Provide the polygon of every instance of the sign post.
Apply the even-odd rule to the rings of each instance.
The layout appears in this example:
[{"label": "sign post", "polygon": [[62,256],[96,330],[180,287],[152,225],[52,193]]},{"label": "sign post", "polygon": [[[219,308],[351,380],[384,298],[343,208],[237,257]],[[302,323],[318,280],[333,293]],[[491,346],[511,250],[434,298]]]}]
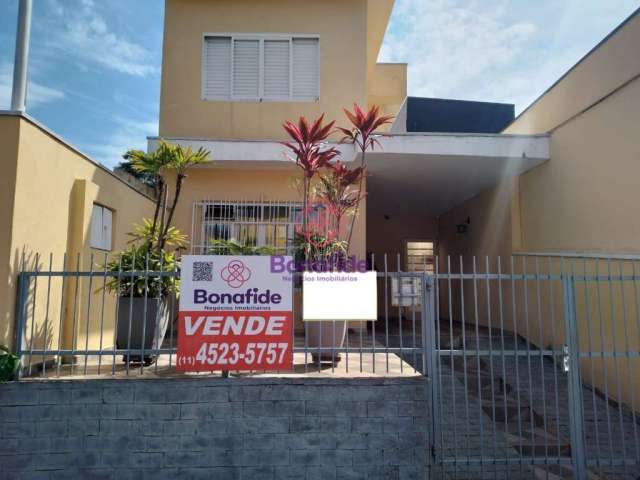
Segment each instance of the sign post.
[{"label": "sign post", "polygon": [[289,272],[272,272],[269,256],[200,256],[183,256],[182,263],[177,362],[177,371],[286,370],[292,368],[293,356],[292,333],[292,278]]}]

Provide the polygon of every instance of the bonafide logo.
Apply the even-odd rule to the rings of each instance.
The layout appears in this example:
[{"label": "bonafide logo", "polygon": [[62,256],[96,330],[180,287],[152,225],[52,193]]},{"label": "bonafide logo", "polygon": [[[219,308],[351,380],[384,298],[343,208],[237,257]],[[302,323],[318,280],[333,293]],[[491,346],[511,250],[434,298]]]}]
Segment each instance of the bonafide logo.
[{"label": "bonafide logo", "polygon": [[319,273],[328,272],[356,272],[365,273],[369,270],[367,261],[363,259],[359,260],[353,255],[347,258],[341,257],[331,257],[319,260],[302,261],[288,260],[285,256],[275,255],[270,257],[270,269],[271,273],[290,273],[313,272]]},{"label": "bonafide logo", "polygon": [[241,260],[232,260],[220,271],[221,278],[232,288],[238,288],[245,284],[251,277],[251,271]]}]

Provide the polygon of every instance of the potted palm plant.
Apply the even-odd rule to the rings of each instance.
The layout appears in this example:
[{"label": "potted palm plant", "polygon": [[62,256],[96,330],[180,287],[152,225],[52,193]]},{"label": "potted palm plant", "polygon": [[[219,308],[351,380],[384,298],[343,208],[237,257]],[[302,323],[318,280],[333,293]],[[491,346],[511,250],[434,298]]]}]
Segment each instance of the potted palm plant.
[{"label": "potted palm plant", "polygon": [[[131,355],[129,351],[122,359],[126,362],[143,362],[148,365],[155,359],[152,351],[161,347],[170,319],[171,311],[169,307],[172,296],[177,295],[179,284],[176,274],[179,270],[179,253],[187,244],[187,238],[172,223],[183,185],[189,168],[207,161],[210,152],[202,149],[195,151],[161,141],[157,151],[150,153],[134,150],[129,151],[124,157],[134,171],[150,176],[153,180],[156,196],[156,202],[153,219],[147,219],[130,234],[132,239],[128,248],[118,254],[105,266],[111,277],[105,288],[119,297],[116,321],[116,348],[142,352],[138,355]],[[175,177],[172,199],[169,203],[169,179]]]}]

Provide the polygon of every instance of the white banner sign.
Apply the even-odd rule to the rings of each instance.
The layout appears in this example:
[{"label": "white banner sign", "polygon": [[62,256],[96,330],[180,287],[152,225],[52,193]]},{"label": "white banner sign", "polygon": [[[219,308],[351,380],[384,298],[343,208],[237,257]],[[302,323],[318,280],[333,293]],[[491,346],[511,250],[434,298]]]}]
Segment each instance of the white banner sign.
[{"label": "white banner sign", "polygon": [[377,274],[374,270],[370,272],[305,272],[303,278],[303,321],[340,320],[377,320]]}]

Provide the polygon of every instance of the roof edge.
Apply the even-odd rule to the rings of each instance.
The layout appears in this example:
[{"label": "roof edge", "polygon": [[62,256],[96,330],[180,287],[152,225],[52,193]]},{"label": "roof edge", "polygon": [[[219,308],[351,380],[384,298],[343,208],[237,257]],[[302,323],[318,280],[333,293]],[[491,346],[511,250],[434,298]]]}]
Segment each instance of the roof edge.
[{"label": "roof edge", "polygon": [[56,141],[60,143],[87,161],[119,181],[137,193],[151,201],[156,202],[153,198],[144,192],[136,188],[117,175],[109,168],[97,161],[93,159],[49,128],[25,112],[13,110],[0,110],[0,116],[11,117],[16,117],[25,120]]},{"label": "roof edge", "polygon": [[550,86],[517,115],[511,123],[505,127],[505,130],[509,128],[514,124],[526,113],[531,109],[570,74],[610,39],[628,24],[633,19],[640,14],[640,6],[634,11],[585,54]]}]

